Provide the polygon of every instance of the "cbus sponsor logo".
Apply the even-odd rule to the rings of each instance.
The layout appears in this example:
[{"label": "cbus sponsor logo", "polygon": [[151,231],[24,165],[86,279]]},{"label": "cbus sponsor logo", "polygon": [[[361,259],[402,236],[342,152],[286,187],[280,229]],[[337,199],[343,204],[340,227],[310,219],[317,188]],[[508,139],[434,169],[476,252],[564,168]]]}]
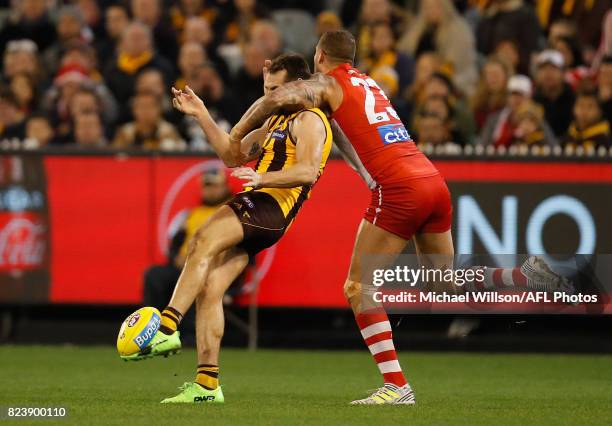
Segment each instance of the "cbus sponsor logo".
[{"label": "cbus sponsor logo", "polygon": [[206,402],[213,401],[215,400],[215,396],[209,395],[207,396],[198,396],[194,397],[194,402]]},{"label": "cbus sponsor logo", "polygon": [[159,315],[153,314],[146,327],[142,330],[140,334],[133,339],[133,340],[137,345],[142,350],[151,340],[158,330],[161,324]]},{"label": "cbus sponsor logo", "polygon": [[137,322],[140,318],[140,314],[138,313],[136,313],[132,315],[128,322],[128,327],[133,327]]},{"label": "cbus sponsor logo", "polygon": [[384,144],[391,144],[393,143],[410,141],[411,139],[409,134],[404,125],[400,123],[401,124],[390,124],[379,126],[377,130]]}]

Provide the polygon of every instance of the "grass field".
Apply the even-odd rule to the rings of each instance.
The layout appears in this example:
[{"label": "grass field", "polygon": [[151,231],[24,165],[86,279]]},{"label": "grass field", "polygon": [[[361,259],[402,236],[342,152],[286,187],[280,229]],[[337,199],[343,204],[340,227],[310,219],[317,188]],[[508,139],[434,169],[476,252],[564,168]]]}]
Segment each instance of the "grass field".
[{"label": "grass field", "polygon": [[223,351],[221,376],[226,400],[226,405],[166,406],[158,403],[162,398],[174,394],[177,386],[193,377],[195,351],[187,350],[178,356],[135,363],[125,363],[119,360],[113,348],[91,347],[0,346],[0,406],[63,406],[69,409],[68,419],[0,420],[0,424],[155,425],[292,425],[296,424],[313,425],[367,424],[372,425],[529,425],[552,424],[557,425],[612,424],[612,356],[514,355],[415,353],[403,353],[401,360],[417,394],[417,406],[349,407],[347,402],[379,384],[379,377],[367,352],[259,351],[255,353],[233,350]]}]

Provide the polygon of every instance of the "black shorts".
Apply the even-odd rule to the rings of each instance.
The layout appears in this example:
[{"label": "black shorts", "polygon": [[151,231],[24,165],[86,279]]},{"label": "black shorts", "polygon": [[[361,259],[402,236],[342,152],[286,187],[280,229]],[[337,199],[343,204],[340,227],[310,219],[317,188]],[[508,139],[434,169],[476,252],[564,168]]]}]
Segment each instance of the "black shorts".
[{"label": "black shorts", "polygon": [[247,191],[235,195],[227,204],[235,213],[242,224],[244,235],[244,239],[238,246],[242,248],[251,256],[275,244],[283,235],[286,229],[289,224],[276,200],[270,195],[264,192],[254,191]]}]

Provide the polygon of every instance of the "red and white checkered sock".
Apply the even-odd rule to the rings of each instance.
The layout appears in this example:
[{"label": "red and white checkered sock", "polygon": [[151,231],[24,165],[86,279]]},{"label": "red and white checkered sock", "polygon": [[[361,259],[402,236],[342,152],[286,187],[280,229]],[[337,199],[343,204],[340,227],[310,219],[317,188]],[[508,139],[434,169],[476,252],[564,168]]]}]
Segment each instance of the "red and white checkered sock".
[{"label": "red and white checkered sock", "polygon": [[383,308],[376,308],[356,314],[356,320],[362,335],[384,379],[384,382],[393,384],[399,387],[404,386],[407,382],[402,370],[393,344],[391,326],[386,313]]},{"label": "red and white checkered sock", "polygon": [[[468,291],[490,291],[501,290],[511,288],[522,288],[524,289],[528,287],[528,281],[526,276],[521,272],[520,268],[484,268],[484,279],[466,283],[465,288]],[[482,269],[482,267],[475,267],[471,269]]]}]

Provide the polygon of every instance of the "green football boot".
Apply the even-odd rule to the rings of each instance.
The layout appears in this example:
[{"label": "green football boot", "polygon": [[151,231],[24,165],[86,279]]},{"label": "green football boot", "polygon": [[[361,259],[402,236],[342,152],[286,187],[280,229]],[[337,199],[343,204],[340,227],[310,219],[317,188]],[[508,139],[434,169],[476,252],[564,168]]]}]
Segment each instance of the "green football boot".
[{"label": "green football boot", "polygon": [[150,358],[157,356],[162,356],[167,357],[170,355],[179,353],[181,348],[180,332],[176,331],[171,335],[167,335],[159,331],[158,331],[148,345],[139,352],[128,356],[122,356],[120,357],[126,361],[137,361]]},{"label": "green football boot", "polygon": [[216,389],[210,390],[206,389],[195,382],[187,382],[178,388],[182,391],[178,395],[162,400],[161,403],[224,403],[224,398],[222,390],[219,385]]}]

